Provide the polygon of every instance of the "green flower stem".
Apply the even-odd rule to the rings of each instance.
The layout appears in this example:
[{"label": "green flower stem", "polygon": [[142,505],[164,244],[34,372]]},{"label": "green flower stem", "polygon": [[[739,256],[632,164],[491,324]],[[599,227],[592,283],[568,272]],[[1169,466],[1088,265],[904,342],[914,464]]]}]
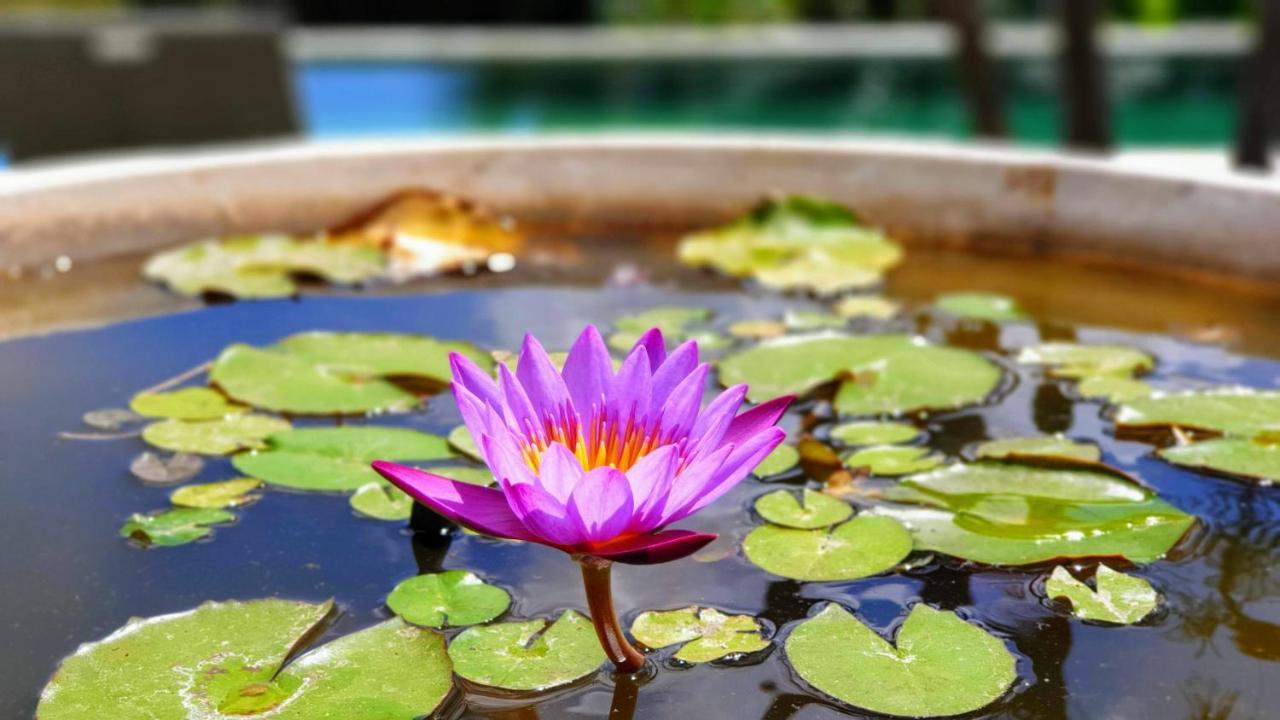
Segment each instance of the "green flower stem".
[{"label": "green flower stem", "polygon": [[644,657],[625,637],[613,606],[611,586],[611,573],[612,561],[585,555],[579,559],[585,588],[589,612],[602,648],[619,673],[630,674],[640,671],[645,665]]}]

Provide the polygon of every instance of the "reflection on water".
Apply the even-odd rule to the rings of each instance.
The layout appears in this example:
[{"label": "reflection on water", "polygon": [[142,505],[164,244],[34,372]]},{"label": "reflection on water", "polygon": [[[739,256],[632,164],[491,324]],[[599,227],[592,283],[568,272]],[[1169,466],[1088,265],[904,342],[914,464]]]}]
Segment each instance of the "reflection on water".
[{"label": "reflection on water", "polygon": [[[319,298],[221,306],[98,329],[0,343],[0,429],[1,578],[0,613],[6,628],[0,679],[0,716],[30,717],[38,691],[61,656],[121,625],[129,618],[182,610],[207,599],[283,596],[314,601],[334,597],[345,612],[330,632],[343,634],[388,616],[381,601],[398,581],[417,573],[464,566],[513,591],[512,616],[552,616],[565,607],[586,610],[575,566],[556,550],[448,532],[418,516],[411,528],[354,517],[342,497],[270,491],[209,543],[140,552],[114,535],[127,514],[165,506],[167,490],[144,486],[127,476],[128,460],[142,448],[138,439],[101,444],[59,441],[55,432],[76,427],[83,410],[119,405],[136,389],[209,358],[232,340],[264,344],[290,332],[318,328],[424,332],[513,349],[525,331],[536,332],[552,349],[565,348],[586,321],[600,323],[642,305],[682,303],[715,307],[722,320],[780,315],[782,302],[728,293],[683,293],[666,286],[599,290],[524,288],[378,298]],[[1137,627],[1083,625],[1035,594],[1039,570],[995,570],[929,556],[902,573],[850,582],[802,583],[772,578],[735,553],[710,553],[663,566],[619,567],[613,580],[624,625],[642,611],[696,604],[760,616],[776,628],[776,641],[826,602],[840,602],[881,633],[892,635],[912,603],[923,602],[956,611],[1006,640],[1017,655],[1019,679],[1010,693],[979,716],[1004,718],[1248,718],[1274,716],[1280,703],[1276,673],[1280,644],[1280,491],[1202,476],[1154,460],[1149,446],[1115,438],[1096,404],[1074,402],[1064,386],[1033,368],[1019,368],[997,403],[929,418],[930,445],[952,456],[974,439],[1052,431],[1100,444],[1108,461],[1139,477],[1170,502],[1202,520],[1168,560],[1135,569],[1164,593],[1163,610]],[[791,673],[778,646],[753,665],[677,668],[659,661],[651,680],[612,678],[604,671],[576,686],[536,699],[457,697],[447,712],[466,718],[823,718],[861,715],[814,694]],[[1164,338],[1088,329],[1075,332],[1082,341],[1132,343],[1160,357],[1152,382],[1165,388],[1198,380],[1275,386],[1280,364]],[[684,526],[713,529],[736,541],[754,524],[749,504],[771,488],[751,479]],[[998,333],[927,320],[920,326],[936,340],[951,337],[980,348],[1038,339],[1035,325]],[[385,421],[443,433],[460,419],[443,398],[419,413]],[[213,459],[195,481],[223,480],[233,472],[225,459]],[[821,402],[811,417],[786,420],[793,432],[827,422]]]}]

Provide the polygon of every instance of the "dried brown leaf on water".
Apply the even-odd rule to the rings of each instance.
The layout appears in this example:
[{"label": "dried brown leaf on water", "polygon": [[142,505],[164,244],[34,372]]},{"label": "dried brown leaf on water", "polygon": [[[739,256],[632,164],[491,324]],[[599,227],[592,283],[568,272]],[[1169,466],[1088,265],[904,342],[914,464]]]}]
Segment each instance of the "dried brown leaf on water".
[{"label": "dried brown leaf on water", "polygon": [[150,451],[139,454],[130,464],[130,470],[133,475],[146,482],[161,484],[177,483],[195,476],[203,467],[204,462],[199,456],[187,453],[176,453],[165,458]]}]

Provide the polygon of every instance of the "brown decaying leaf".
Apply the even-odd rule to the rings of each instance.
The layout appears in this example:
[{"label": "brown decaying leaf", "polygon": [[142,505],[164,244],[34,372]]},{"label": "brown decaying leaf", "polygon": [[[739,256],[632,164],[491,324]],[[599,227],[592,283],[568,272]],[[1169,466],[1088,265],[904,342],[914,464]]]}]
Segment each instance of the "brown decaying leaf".
[{"label": "brown decaying leaf", "polygon": [[170,484],[177,483],[195,476],[203,468],[204,462],[199,456],[186,453],[177,453],[166,458],[148,451],[140,454],[131,462],[130,471],[136,477],[146,482],[160,484]]}]

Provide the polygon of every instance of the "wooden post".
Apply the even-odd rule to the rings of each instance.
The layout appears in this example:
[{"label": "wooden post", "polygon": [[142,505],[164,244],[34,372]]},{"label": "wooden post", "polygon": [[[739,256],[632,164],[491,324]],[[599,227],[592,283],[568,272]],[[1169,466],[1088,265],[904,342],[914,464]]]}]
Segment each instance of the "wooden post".
[{"label": "wooden post", "polygon": [[1258,0],[1256,4],[1258,24],[1257,42],[1249,57],[1244,60],[1240,79],[1238,128],[1234,156],[1234,163],[1241,168],[1265,170],[1270,167],[1270,143],[1276,126],[1280,124],[1280,42],[1280,3],[1276,0]]},{"label": "wooden post", "polygon": [[972,129],[976,136],[988,138],[1003,138],[1008,134],[997,83],[997,72],[990,59],[985,43],[984,17],[978,0],[942,0],[941,11],[952,26],[956,43],[956,54],[955,59],[961,85],[970,114]]},{"label": "wooden post", "polygon": [[1103,62],[1097,47],[1096,30],[1101,14],[1101,0],[1059,0],[1062,28],[1060,59],[1060,81],[1064,128],[1064,141],[1068,148],[1101,151],[1109,149],[1112,143]]}]

